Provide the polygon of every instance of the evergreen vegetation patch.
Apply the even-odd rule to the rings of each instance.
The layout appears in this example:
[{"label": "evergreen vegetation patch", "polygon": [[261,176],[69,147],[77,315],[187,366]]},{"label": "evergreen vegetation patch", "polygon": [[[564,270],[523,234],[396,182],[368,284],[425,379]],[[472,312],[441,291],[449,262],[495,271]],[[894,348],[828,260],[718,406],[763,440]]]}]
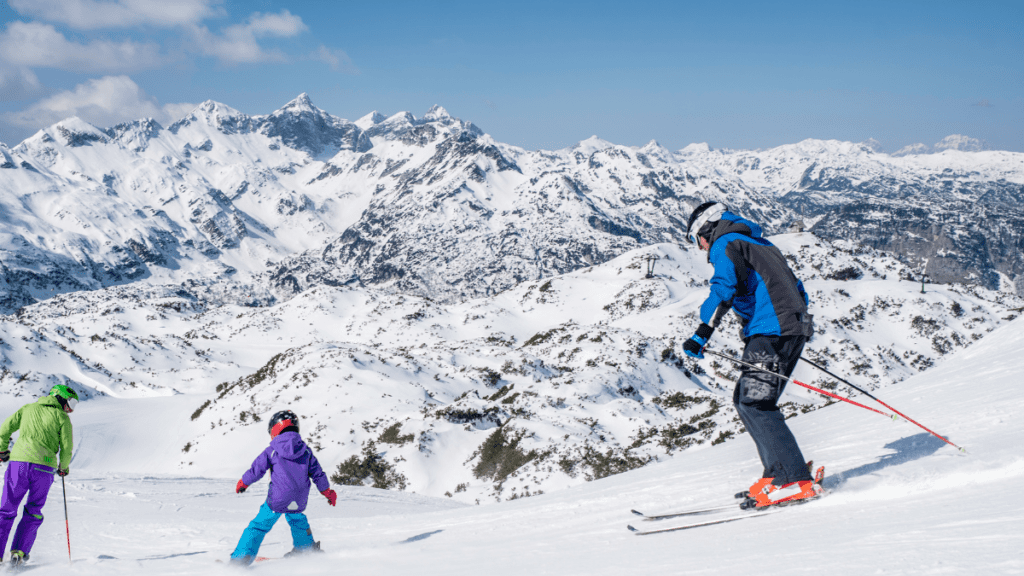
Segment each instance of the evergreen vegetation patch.
[{"label": "evergreen vegetation patch", "polygon": [[538,452],[534,450],[525,453],[519,446],[521,441],[525,436],[525,431],[519,431],[506,435],[506,427],[502,426],[495,429],[477,450],[480,460],[473,469],[474,476],[479,479],[490,479],[500,483],[512,473],[538,456]]},{"label": "evergreen vegetation patch", "polygon": [[330,477],[331,482],[339,485],[362,486],[369,482],[372,487],[382,489],[392,489],[405,490],[408,484],[406,476],[398,472],[391,463],[387,462],[383,453],[378,451],[375,443],[371,441],[364,446],[361,455],[354,455],[338,465],[335,471]]}]

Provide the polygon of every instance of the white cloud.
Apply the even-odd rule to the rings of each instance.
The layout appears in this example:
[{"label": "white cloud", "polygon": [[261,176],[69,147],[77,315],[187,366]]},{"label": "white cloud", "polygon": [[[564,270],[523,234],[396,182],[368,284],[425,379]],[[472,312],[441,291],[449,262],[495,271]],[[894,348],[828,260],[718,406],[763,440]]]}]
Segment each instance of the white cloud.
[{"label": "white cloud", "polygon": [[223,29],[219,35],[211,32],[205,27],[195,26],[191,28],[192,41],[201,54],[215,57],[228,64],[267,62],[287,62],[287,57],[278,50],[264,50],[256,39],[270,36],[279,37],[288,37],[296,35],[309,29],[298,16],[292,15],[287,9],[278,14],[269,14],[253,13],[245,24],[234,25]]},{"label": "white cloud", "polygon": [[310,55],[310,59],[325,62],[333,71],[355,74],[360,73],[347,54],[343,50],[330,49],[322,45]]},{"label": "white cloud", "polygon": [[183,118],[192,112],[198,105],[194,103],[173,103],[169,104],[165,104],[161,107],[162,119],[157,120],[166,126]]},{"label": "white cloud", "polygon": [[130,41],[118,43],[102,40],[93,41],[86,44],[69,41],[51,25],[16,21],[11,23],[0,36],[0,59],[16,66],[54,68],[78,72],[101,71],[120,71],[159,67],[167,60],[159,54],[159,45],[152,43],[142,44]]},{"label": "white cloud", "polygon": [[8,101],[19,100],[36,96],[42,93],[43,89],[37,77],[29,68],[6,66],[0,65],[0,101]]},{"label": "white cloud", "polygon": [[258,37],[266,36],[289,37],[297,35],[308,30],[307,26],[303,23],[301,17],[292,14],[286,9],[279,14],[269,14],[253,13],[245,26],[251,30]]},{"label": "white cloud", "polygon": [[198,23],[204,19],[225,14],[219,6],[222,0],[120,0],[108,1],[86,0],[8,0],[10,6],[22,14],[64,24],[75,29],[126,28],[144,25],[163,27],[171,27]]},{"label": "white cloud", "polygon": [[182,117],[194,108],[194,104],[174,104],[160,105],[127,76],[108,76],[97,79],[92,79],[68,91],[64,91],[42,100],[22,111],[4,114],[4,119],[7,123],[34,130],[48,126],[72,116],[76,116],[99,127],[108,127],[122,122],[151,117],[165,125]]}]

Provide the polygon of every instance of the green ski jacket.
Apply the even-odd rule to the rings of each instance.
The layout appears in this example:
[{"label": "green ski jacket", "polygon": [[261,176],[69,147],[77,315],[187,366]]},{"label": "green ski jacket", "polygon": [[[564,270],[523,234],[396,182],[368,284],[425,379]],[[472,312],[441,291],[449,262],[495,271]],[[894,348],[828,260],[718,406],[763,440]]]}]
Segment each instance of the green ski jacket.
[{"label": "green ski jacket", "polygon": [[[67,469],[71,460],[73,444],[72,424],[69,417],[55,397],[46,396],[31,404],[25,405],[5,420],[0,428],[0,450],[6,450],[15,431],[21,431],[11,454],[11,460],[15,461],[39,464],[56,468]],[[57,457],[58,449],[60,454],[59,463]]]}]

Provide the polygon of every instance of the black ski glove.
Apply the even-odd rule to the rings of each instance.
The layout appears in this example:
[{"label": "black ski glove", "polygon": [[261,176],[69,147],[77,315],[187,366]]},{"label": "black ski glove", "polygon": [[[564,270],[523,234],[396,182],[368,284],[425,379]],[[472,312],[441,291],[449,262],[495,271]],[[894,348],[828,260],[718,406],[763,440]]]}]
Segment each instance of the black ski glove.
[{"label": "black ski glove", "polygon": [[61,477],[67,476],[69,473],[69,469],[67,468],[58,468],[56,472],[57,475]]},{"label": "black ski glove", "polygon": [[686,355],[694,358],[703,359],[703,349],[709,339],[714,332],[714,328],[705,323],[701,323],[693,336],[685,342],[683,348]]},{"label": "black ski glove", "polygon": [[10,457],[10,452],[9,450],[7,451],[0,451],[0,462],[5,462],[9,461]]}]

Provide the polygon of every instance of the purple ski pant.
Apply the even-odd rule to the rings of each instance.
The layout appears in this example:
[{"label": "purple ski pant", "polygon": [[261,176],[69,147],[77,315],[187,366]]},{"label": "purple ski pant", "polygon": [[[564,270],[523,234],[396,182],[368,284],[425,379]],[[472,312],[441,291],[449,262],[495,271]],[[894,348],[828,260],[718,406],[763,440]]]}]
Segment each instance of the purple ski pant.
[{"label": "purple ski pant", "polygon": [[7,467],[2,496],[0,500],[0,554],[2,554],[22,500],[28,495],[22,518],[14,535],[11,550],[20,550],[28,555],[33,545],[39,528],[43,521],[42,509],[45,504],[48,492],[54,480],[55,470],[51,467],[31,463],[11,461]]}]

